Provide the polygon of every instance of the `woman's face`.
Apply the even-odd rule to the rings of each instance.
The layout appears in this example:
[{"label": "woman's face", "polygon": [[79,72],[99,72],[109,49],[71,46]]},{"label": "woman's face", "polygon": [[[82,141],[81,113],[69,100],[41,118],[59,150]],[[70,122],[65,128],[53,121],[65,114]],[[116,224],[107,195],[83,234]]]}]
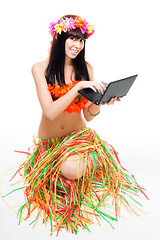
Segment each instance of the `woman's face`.
[{"label": "woman's face", "polygon": [[65,53],[66,57],[73,59],[76,58],[76,57],[84,47],[84,42],[85,40],[81,38],[77,39],[79,38],[73,37],[68,37],[70,38],[66,39],[65,44]]}]

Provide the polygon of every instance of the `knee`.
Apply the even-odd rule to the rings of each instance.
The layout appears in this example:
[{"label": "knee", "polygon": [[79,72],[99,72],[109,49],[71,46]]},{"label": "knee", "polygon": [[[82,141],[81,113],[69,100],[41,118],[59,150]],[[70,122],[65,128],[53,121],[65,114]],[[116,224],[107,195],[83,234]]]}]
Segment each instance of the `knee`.
[{"label": "knee", "polygon": [[85,171],[86,165],[83,159],[77,155],[71,155],[73,156],[69,156],[66,161],[62,164],[61,170],[61,174],[65,177],[69,179],[74,180],[82,177]]}]

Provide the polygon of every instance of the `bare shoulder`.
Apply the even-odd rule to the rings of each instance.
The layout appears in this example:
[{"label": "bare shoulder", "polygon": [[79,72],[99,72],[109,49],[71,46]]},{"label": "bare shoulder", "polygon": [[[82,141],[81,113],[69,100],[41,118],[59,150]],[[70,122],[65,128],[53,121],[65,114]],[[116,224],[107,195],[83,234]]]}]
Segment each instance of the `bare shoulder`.
[{"label": "bare shoulder", "polygon": [[86,63],[86,64],[88,71],[93,72],[93,68],[91,64],[87,62]]},{"label": "bare shoulder", "polygon": [[87,62],[86,63],[86,64],[89,76],[90,81],[93,81],[93,68],[91,64]]},{"label": "bare shoulder", "polygon": [[45,70],[47,68],[48,64],[48,58],[47,60],[35,63],[36,64],[33,64],[32,68],[32,72],[39,70]]},{"label": "bare shoulder", "polygon": [[45,76],[45,72],[47,68],[48,64],[48,60],[44,60],[46,61],[38,62],[34,64],[33,65],[31,69],[32,74],[35,80],[37,79],[37,76],[41,77],[39,76],[44,77]]}]

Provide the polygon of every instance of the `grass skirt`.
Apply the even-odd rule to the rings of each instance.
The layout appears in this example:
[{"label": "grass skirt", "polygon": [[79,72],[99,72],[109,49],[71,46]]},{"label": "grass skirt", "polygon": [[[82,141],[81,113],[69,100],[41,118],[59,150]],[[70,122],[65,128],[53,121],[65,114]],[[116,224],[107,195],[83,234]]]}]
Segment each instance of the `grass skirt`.
[{"label": "grass skirt", "polygon": [[[19,221],[25,220],[29,218],[32,212],[36,211],[36,217],[33,222],[34,226],[41,216],[44,223],[50,222],[51,230],[51,235],[55,230],[58,234],[61,229],[65,229],[70,232],[77,233],[80,227],[89,230],[89,225],[97,222],[100,226],[100,219],[104,219],[112,226],[111,222],[116,221],[120,215],[121,204],[130,212],[138,215],[135,211],[136,206],[131,205],[128,199],[141,205],[133,199],[133,195],[137,196],[141,193],[145,194],[142,189],[137,183],[133,175],[129,174],[121,165],[115,151],[116,157],[112,155],[98,135],[93,129],[85,128],[71,133],[62,138],[44,139],[34,138],[34,148],[25,161],[19,168],[17,172],[21,173],[24,186],[25,204],[19,209],[18,213]],[[81,160],[83,158],[86,164],[85,174],[80,178],[76,180],[70,180],[61,175],[61,166],[68,157],[76,154],[79,154]]]}]

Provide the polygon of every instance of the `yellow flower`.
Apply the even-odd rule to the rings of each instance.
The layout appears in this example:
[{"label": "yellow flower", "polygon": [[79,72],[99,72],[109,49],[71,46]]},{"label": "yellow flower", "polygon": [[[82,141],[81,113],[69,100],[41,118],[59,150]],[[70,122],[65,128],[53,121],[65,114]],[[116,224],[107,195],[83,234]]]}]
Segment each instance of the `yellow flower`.
[{"label": "yellow flower", "polygon": [[56,24],[55,26],[55,30],[58,34],[62,34],[61,33],[64,29],[64,24],[62,23],[58,24]]},{"label": "yellow flower", "polygon": [[90,34],[91,32],[92,34],[93,28],[90,24],[87,24],[88,33]]}]

